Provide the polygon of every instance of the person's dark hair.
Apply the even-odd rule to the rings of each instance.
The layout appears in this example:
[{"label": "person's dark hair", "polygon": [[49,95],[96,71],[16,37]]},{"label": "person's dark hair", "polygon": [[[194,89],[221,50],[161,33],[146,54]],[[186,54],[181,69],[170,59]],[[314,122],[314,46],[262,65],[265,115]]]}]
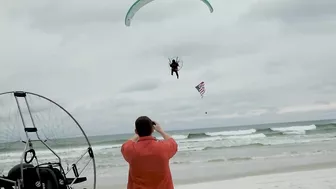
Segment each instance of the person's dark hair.
[{"label": "person's dark hair", "polygon": [[152,134],[153,128],[153,122],[149,117],[145,116],[141,116],[137,118],[135,122],[135,126],[137,133],[140,136],[138,137],[150,136]]}]

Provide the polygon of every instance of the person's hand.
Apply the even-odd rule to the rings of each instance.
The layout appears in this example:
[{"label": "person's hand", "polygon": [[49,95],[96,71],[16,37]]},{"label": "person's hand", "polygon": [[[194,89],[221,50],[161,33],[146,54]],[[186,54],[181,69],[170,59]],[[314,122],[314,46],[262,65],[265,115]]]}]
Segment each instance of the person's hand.
[{"label": "person's hand", "polygon": [[138,141],[139,137],[138,134],[135,134],[134,136],[129,139],[130,140],[134,141],[134,142]]},{"label": "person's hand", "polygon": [[168,139],[172,138],[169,134],[165,133],[163,129],[161,127],[159,123],[155,121],[152,121],[156,124],[154,125],[153,126],[155,131],[156,131],[162,136],[164,140],[168,140]]},{"label": "person's hand", "polygon": [[163,133],[164,132],[159,123],[155,121],[152,121],[155,123],[154,127],[155,128],[153,129],[159,133]]}]

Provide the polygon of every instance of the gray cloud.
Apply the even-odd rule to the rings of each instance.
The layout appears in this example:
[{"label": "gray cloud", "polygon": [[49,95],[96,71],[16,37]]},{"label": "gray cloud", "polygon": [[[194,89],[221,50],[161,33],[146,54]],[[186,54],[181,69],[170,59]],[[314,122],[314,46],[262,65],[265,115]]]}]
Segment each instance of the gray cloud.
[{"label": "gray cloud", "polygon": [[127,87],[120,92],[126,93],[140,91],[150,91],[155,89],[158,88],[161,83],[157,81],[150,80],[148,81],[137,82]]},{"label": "gray cloud", "polygon": [[[295,120],[335,118],[335,88],[334,75],[336,54],[333,52],[336,46],[334,1],[261,1],[257,2],[242,0],[226,2],[218,0],[211,1],[215,10],[211,15],[201,2],[185,1],[153,2],[139,11],[135,16],[131,27],[124,27],[124,17],[128,9],[134,1],[129,0],[120,2],[110,1],[95,2],[87,1],[37,1],[32,2],[16,1],[9,4],[0,3],[0,47],[2,53],[0,57],[0,81],[1,91],[26,90],[41,94],[55,100],[69,110],[90,134],[133,132],[134,119],[141,115],[147,115],[163,123],[165,128],[170,129],[222,126]],[[170,75],[167,57],[182,56],[185,65],[180,72],[180,79]],[[201,80],[206,83],[206,95],[202,100],[195,87]],[[36,105],[35,110],[43,111],[40,106]],[[7,100],[0,96],[0,103]]]},{"label": "gray cloud", "polygon": [[303,22],[315,22],[319,20],[328,19],[328,20],[336,15],[336,5],[335,1],[329,0],[313,1],[315,0],[302,0],[292,1],[286,0],[282,1],[276,0],[265,2],[253,5],[253,10],[257,15],[266,19],[274,18],[274,19],[278,18],[286,22],[298,22],[296,23]]},{"label": "gray cloud", "polygon": [[275,0],[270,1],[257,3],[251,5],[251,10],[246,15],[242,16],[243,20],[256,20],[270,22],[276,22],[280,25],[283,25],[283,30],[289,32],[309,33],[313,33],[320,34],[318,33],[332,34],[335,32],[335,28],[333,27],[336,14],[336,3],[331,0],[324,0],[320,1],[306,0],[308,1],[303,0],[291,1],[287,0],[283,1]]}]

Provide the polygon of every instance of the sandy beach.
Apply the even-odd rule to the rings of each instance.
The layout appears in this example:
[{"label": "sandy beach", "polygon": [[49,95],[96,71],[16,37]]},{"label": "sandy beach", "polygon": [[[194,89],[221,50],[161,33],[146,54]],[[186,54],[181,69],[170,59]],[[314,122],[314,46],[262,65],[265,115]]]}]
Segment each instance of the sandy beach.
[{"label": "sandy beach", "polygon": [[[209,165],[204,164],[187,166],[172,166],[172,171],[174,183],[176,189],[219,189],[228,188],[251,189],[269,189],[273,188],[284,189],[325,189],[336,188],[336,181],[335,177],[336,173],[336,166],[334,158],[336,156],[323,156],[319,155],[314,157],[294,157],[287,159],[265,160],[236,163],[230,165],[220,162]],[[112,187],[118,189],[126,189],[127,177],[127,169],[125,170],[115,170],[113,175],[100,176],[98,179],[98,183],[97,187],[103,189]]]},{"label": "sandy beach", "polygon": [[285,173],[262,175],[256,176],[252,176],[241,178],[219,181],[207,182],[185,185],[178,185],[174,188],[179,189],[206,189],[204,188],[213,189],[233,188],[246,189],[270,189],[274,188],[287,189],[327,189],[336,188],[336,181],[335,177],[336,173],[336,168],[331,168],[329,169],[322,169],[318,170],[302,171]]}]

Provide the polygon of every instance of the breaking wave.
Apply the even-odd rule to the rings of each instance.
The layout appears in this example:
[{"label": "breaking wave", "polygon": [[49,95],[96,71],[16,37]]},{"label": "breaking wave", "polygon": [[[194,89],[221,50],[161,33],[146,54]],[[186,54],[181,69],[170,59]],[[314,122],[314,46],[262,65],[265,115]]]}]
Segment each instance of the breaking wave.
[{"label": "breaking wave", "polygon": [[256,132],[256,129],[246,129],[248,130],[244,130],[228,131],[213,132],[199,133],[189,133],[186,138],[200,138],[204,137],[221,136],[230,136],[243,135],[252,134]]},{"label": "breaking wave", "polygon": [[[211,137],[223,137],[230,136],[230,137],[234,136],[237,138],[249,137],[253,135],[254,136],[256,136],[252,134],[262,134],[266,136],[267,137],[271,136],[288,135],[302,135],[318,133],[329,132],[333,131],[336,132],[336,124],[334,123],[329,123],[331,124],[315,125],[292,126],[288,127],[276,127],[272,128],[256,129],[237,130],[229,131],[207,132],[195,133],[191,133],[184,135],[173,135],[173,136],[176,140],[183,139],[195,139]],[[257,135],[260,136],[262,135]]]}]

